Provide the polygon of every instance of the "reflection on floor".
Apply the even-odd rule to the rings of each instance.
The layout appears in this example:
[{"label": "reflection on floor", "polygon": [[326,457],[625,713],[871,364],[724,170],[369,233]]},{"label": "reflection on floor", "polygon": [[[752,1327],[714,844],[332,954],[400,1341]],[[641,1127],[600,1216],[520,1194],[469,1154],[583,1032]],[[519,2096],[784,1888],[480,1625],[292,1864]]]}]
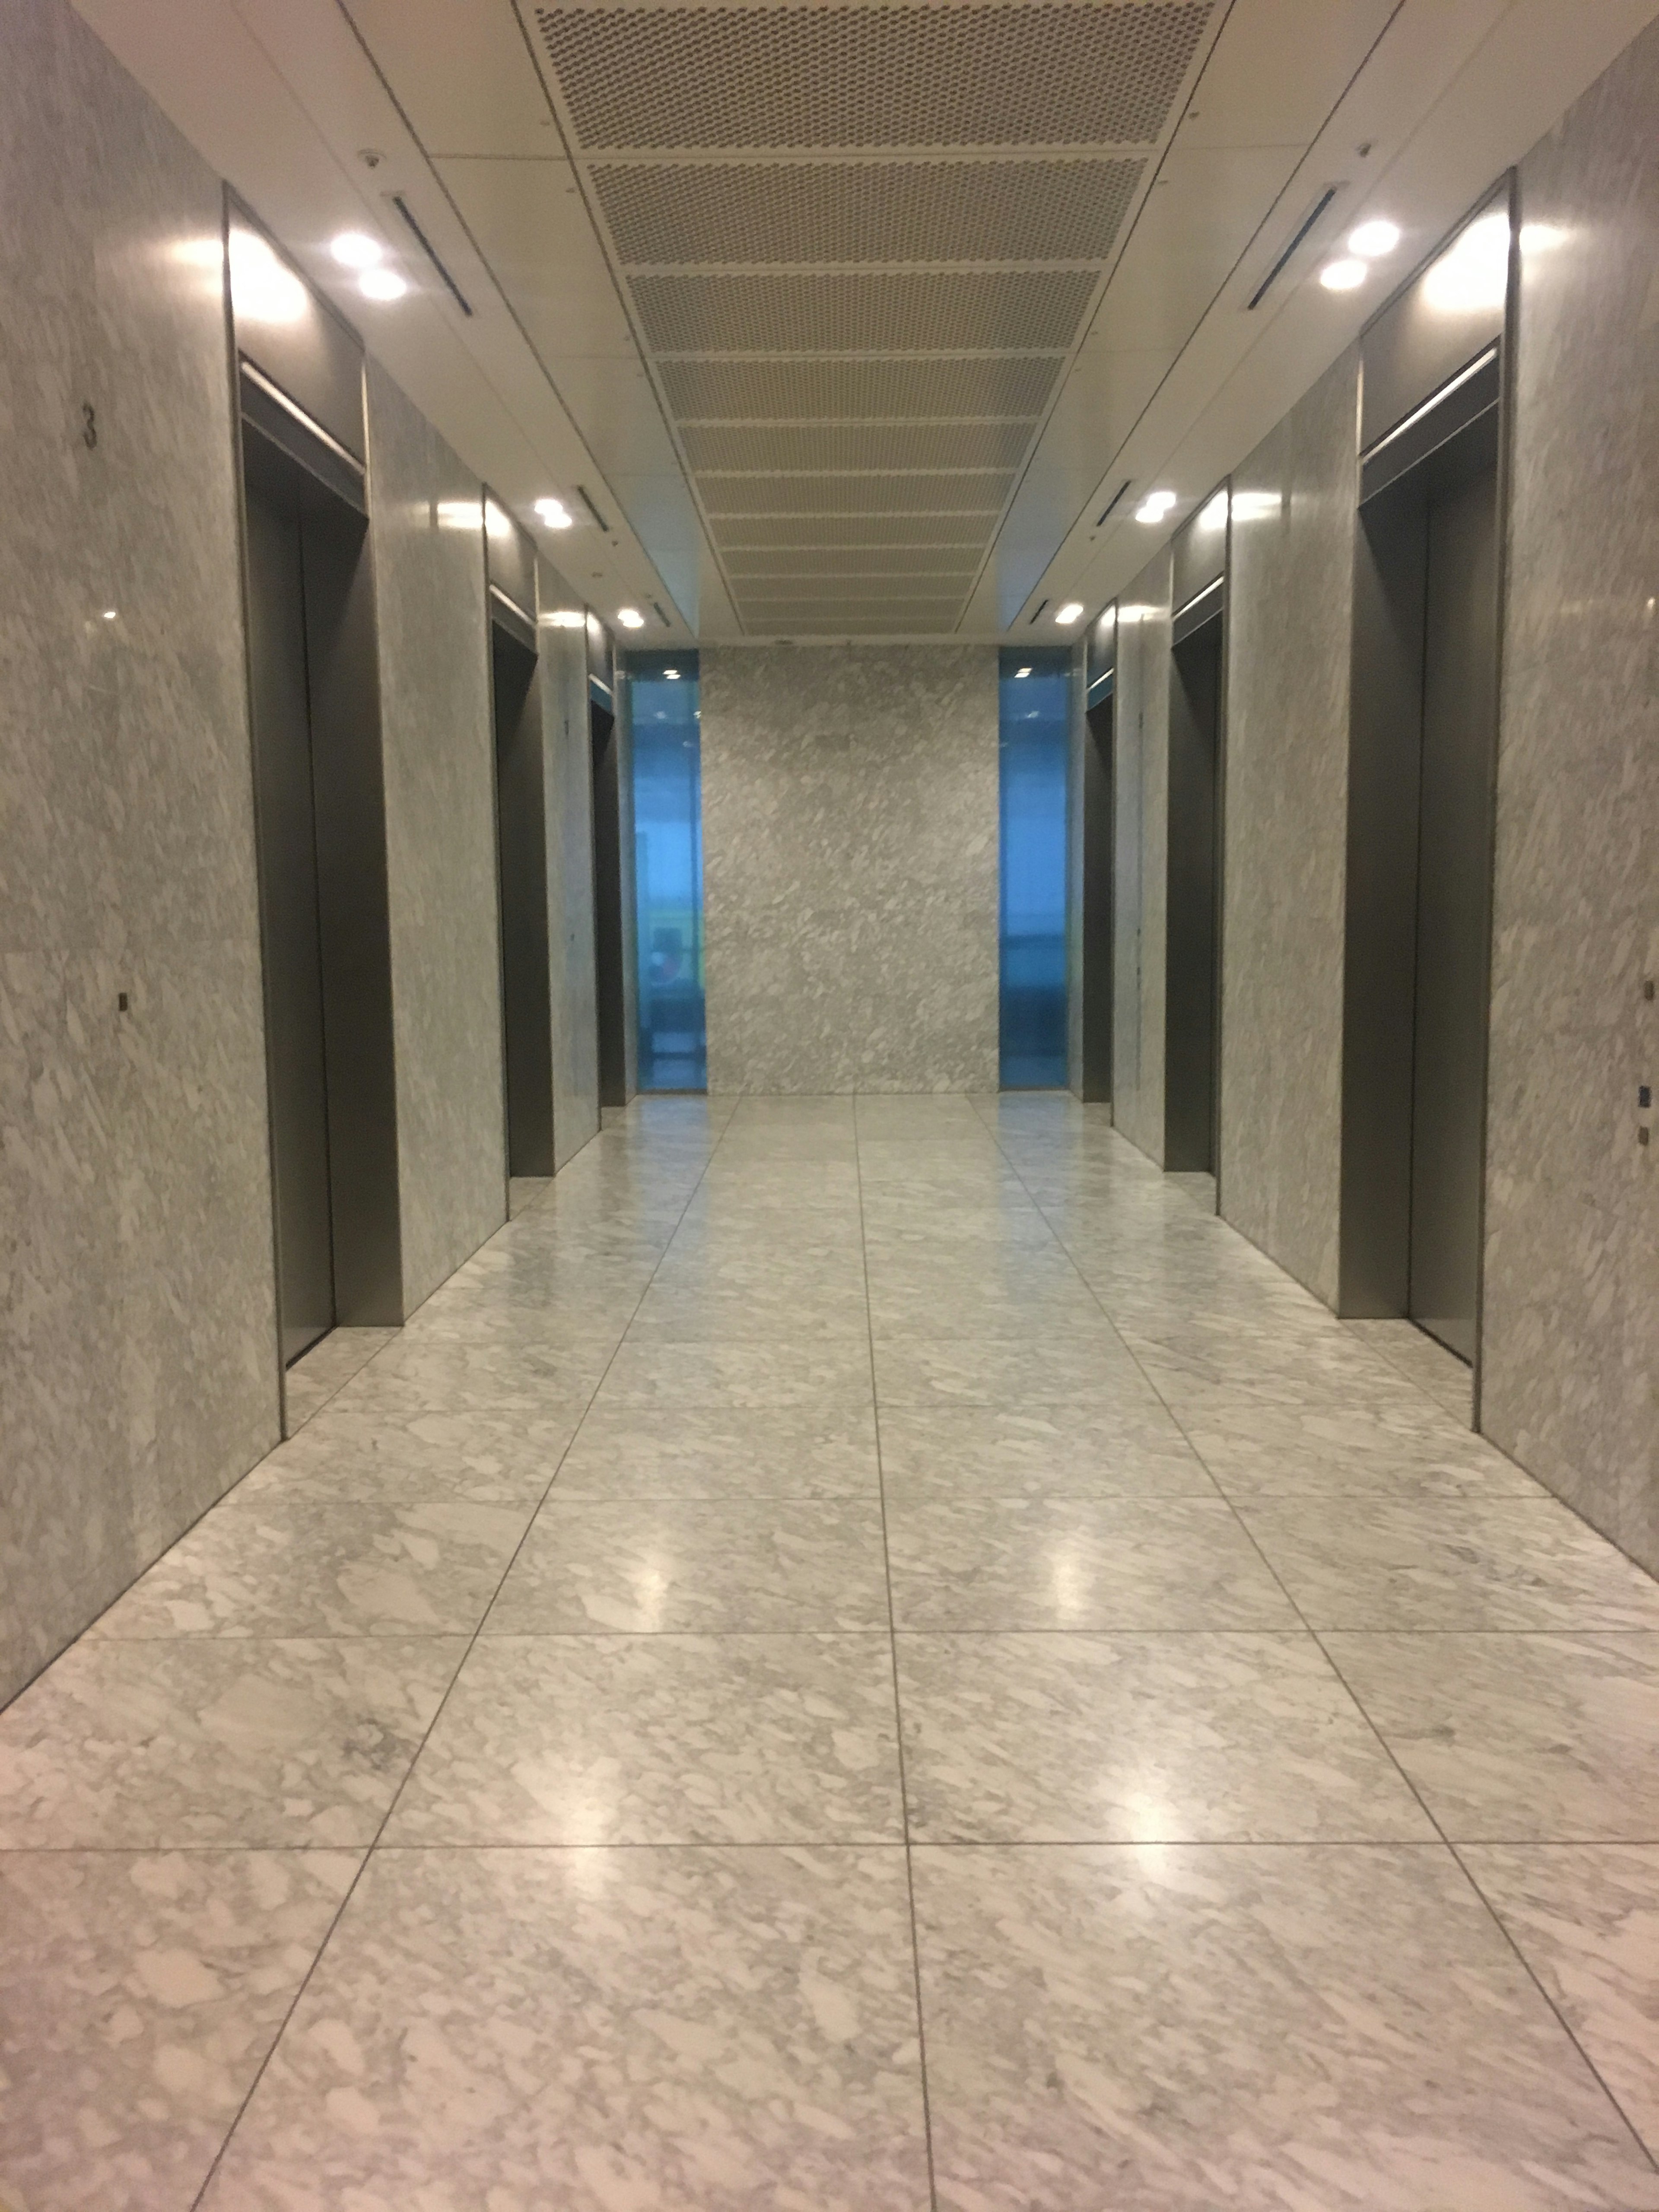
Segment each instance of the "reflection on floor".
[{"label": "reflection on floor", "polygon": [[1097,1110],[1040,1098],[660,1101],[631,1109],[0,1719],[0,2196],[33,2212],[1639,2212],[1658,2198],[1659,1588],[1115,1136]]}]

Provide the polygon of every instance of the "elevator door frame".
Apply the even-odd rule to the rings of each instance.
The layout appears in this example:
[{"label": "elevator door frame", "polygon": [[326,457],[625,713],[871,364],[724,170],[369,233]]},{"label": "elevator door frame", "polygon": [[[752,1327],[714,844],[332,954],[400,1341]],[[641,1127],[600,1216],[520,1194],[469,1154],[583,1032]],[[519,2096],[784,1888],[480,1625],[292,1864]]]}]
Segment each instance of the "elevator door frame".
[{"label": "elevator door frame", "polygon": [[[274,410],[245,377],[237,426],[238,495],[244,505],[250,492],[294,509],[301,532],[329,1146],[329,1200],[336,1326],[398,1326],[404,1317],[385,806],[371,544],[361,474],[353,477],[338,446],[313,436],[297,410]],[[262,975],[267,1049],[267,1128],[275,1216],[277,1178],[270,995],[264,936],[268,922],[257,773],[252,799],[261,872]],[[283,1373],[280,1279],[272,1237],[279,1373]],[[245,636],[250,598],[244,518],[242,572]]]},{"label": "elevator door frame", "polygon": [[1349,787],[1339,1311],[1348,1316],[1419,1320],[1413,1313],[1413,1222],[1418,1091],[1417,1044],[1423,753],[1430,514],[1434,504],[1470,481],[1491,475],[1493,517],[1492,569],[1488,611],[1491,679],[1485,747],[1485,880],[1480,888],[1483,1024],[1477,1113],[1480,1133],[1475,1189],[1472,1359],[1479,1425],[1497,751],[1501,695],[1506,455],[1504,364],[1499,359],[1473,412],[1468,396],[1447,407],[1439,439],[1431,414],[1421,418],[1410,464],[1362,494],[1356,545],[1354,654]]},{"label": "elevator door frame", "polygon": [[250,725],[259,836],[258,854],[280,1352],[285,1370],[336,1326],[337,1301],[316,795],[305,603],[303,525],[299,512],[270,485],[250,481],[244,489]]}]

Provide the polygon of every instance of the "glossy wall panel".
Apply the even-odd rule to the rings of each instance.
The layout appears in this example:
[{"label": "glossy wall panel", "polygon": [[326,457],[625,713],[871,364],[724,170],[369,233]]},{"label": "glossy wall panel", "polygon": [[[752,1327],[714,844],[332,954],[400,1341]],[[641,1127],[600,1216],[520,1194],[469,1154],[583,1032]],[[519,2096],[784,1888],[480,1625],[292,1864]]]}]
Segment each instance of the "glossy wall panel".
[{"label": "glossy wall panel", "polygon": [[[551,1011],[555,1167],[562,1167],[596,1134],[599,1125],[594,957],[592,804],[586,647],[582,632],[544,621],[539,633],[549,879],[550,994]],[[538,590],[543,614],[577,605],[564,580],[544,562],[538,562]]]},{"label": "glossy wall panel", "polygon": [[1227,754],[1223,889],[1219,1201],[1224,1218],[1328,1304],[1336,1303],[1340,1171],[1343,936],[1349,674],[1357,484],[1358,354],[1350,349],[1235,471],[1228,589]]},{"label": "glossy wall panel", "polygon": [[[370,508],[379,641],[397,1075],[397,1109],[405,1312],[417,1305],[506,1218],[506,1155],[489,634],[479,484],[384,370],[371,360],[367,376]],[[448,518],[468,507],[479,517],[477,526],[452,526]]]},{"label": "glossy wall panel", "polygon": [[1164,1131],[1164,1054],[1169,769],[1171,556],[1167,547],[1141,573],[1120,602],[1116,655],[1114,783],[1115,876],[1114,1124],[1158,1164],[1163,1164]]},{"label": "glossy wall panel", "polygon": [[987,646],[750,647],[705,646],[701,657],[709,1085],[711,1091],[994,1091],[998,1073],[998,720],[996,648]]},{"label": "glossy wall panel", "polygon": [[1481,1423],[1490,1434],[1634,1557],[1659,1570],[1659,1146],[1638,1146],[1638,1085],[1659,1082],[1659,1004],[1643,997],[1644,981],[1659,975],[1659,294],[1656,294],[1656,207],[1659,207],[1659,26],[1646,31],[1520,165],[1522,253],[1497,796]]},{"label": "glossy wall panel", "polygon": [[0,1345],[0,1698],[15,1689],[79,1631],[276,1439],[278,1401],[258,933],[229,367],[221,277],[212,253],[223,214],[220,184],[61,0],[16,0],[6,11],[0,90],[0,249],[7,311],[0,349],[0,1252],[7,1323]]}]

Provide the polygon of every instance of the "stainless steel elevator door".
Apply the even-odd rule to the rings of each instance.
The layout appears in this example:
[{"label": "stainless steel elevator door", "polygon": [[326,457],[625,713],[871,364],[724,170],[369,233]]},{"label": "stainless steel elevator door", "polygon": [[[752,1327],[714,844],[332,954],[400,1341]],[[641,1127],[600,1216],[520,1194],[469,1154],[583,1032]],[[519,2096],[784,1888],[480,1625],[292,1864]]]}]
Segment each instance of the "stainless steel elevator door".
[{"label": "stainless steel elevator door", "polygon": [[1492,817],[1491,767],[1496,702],[1496,471],[1489,467],[1434,500],[1428,512],[1413,1090],[1409,1307],[1411,1318],[1465,1359],[1474,1358],[1487,1018]]},{"label": "stainless steel elevator door", "polygon": [[1170,1170],[1213,1173],[1215,1159],[1218,881],[1218,796],[1223,625],[1219,618],[1206,622],[1173,648],[1169,735],[1165,1036],[1165,1167]]},{"label": "stainless steel elevator door", "polygon": [[280,1328],[283,1363],[291,1362],[334,1324],[335,1305],[318,872],[300,521],[250,486],[246,503],[250,668],[266,995]]}]

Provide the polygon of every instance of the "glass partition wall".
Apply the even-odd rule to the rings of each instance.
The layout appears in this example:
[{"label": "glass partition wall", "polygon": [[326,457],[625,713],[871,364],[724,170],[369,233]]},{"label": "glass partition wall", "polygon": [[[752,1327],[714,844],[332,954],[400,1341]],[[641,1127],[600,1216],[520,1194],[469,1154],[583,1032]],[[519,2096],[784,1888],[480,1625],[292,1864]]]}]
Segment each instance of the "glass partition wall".
[{"label": "glass partition wall", "polygon": [[695,652],[629,655],[624,669],[632,744],[638,960],[638,1083],[641,1091],[704,1091],[707,1085],[698,661]]},{"label": "glass partition wall", "polygon": [[1000,1085],[1005,1089],[1064,1088],[1067,1080],[1066,886],[1071,653],[1051,649],[1003,650],[1000,661]]}]

